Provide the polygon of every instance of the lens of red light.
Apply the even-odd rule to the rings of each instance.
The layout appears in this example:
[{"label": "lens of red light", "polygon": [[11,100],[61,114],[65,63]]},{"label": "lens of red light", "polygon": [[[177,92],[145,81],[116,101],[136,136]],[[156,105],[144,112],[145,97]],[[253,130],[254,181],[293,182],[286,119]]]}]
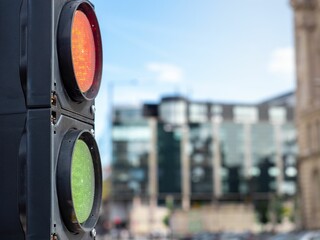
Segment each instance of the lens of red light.
[{"label": "lens of red light", "polygon": [[95,44],[93,35],[91,25],[86,15],[80,10],[76,10],[73,21],[72,30],[71,44],[72,48],[72,58],[74,70],[79,89],[83,93],[88,91],[92,85],[94,80],[95,70],[95,58],[96,60],[95,51]]},{"label": "lens of red light", "polygon": [[59,64],[62,80],[69,96],[73,101],[78,102],[89,101],[95,98],[99,91],[102,73],[102,45],[99,24],[92,5],[86,1],[69,1],[64,7],[60,16],[58,31],[58,50]]}]

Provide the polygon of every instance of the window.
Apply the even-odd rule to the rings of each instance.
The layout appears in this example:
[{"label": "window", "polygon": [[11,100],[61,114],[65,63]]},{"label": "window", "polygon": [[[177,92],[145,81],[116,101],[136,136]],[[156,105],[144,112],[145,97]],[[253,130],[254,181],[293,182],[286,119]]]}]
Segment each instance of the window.
[{"label": "window", "polygon": [[286,115],[287,113],[285,108],[283,107],[271,107],[269,110],[269,121],[271,121],[273,123],[284,123],[286,120]]},{"label": "window", "polygon": [[285,174],[289,177],[296,177],[297,173],[297,169],[294,167],[288,167],[287,169],[286,167]]},{"label": "window", "polygon": [[233,109],[235,121],[238,122],[252,123],[258,121],[258,110],[256,107],[248,106],[237,106]]},{"label": "window", "polygon": [[187,103],[183,100],[172,100],[174,101],[170,101],[162,102],[160,106],[160,115],[162,120],[167,123],[172,124],[182,124],[186,123],[186,117]]},{"label": "window", "polygon": [[211,114],[216,116],[217,115],[222,115],[223,110],[222,106],[216,105],[212,105],[211,108]]},{"label": "window", "polygon": [[147,126],[114,126],[113,129],[112,134],[113,140],[118,141],[122,141],[120,140],[126,141],[130,141],[147,140],[151,139],[151,129]]},{"label": "window", "polygon": [[207,105],[205,104],[193,103],[189,105],[189,117],[191,122],[203,123],[207,121],[208,117]]},{"label": "window", "polygon": [[255,177],[260,176],[261,172],[259,168],[257,167],[252,167],[251,170],[251,175]]},{"label": "window", "polygon": [[282,193],[290,195],[294,195],[296,192],[296,184],[292,181],[286,181],[282,183],[281,189]]},{"label": "window", "polygon": [[280,173],[278,168],[276,167],[272,167],[268,169],[268,172],[269,176],[274,177],[278,176],[279,174]]}]

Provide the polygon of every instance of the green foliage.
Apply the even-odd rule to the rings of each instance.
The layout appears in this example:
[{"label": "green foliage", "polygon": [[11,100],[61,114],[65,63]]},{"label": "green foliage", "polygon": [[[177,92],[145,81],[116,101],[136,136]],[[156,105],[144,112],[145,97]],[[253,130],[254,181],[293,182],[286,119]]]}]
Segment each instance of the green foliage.
[{"label": "green foliage", "polygon": [[283,205],[283,201],[281,197],[277,196],[274,196],[271,202],[270,206],[270,210],[273,215],[275,218],[275,222],[277,223],[281,223],[285,214],[285,209]]},{"label": "green foliage", "polygon": [[287,207],[284,206],[284,203],[282,197],[276,195],[270,200],[260,200],[255,202],[255,210],[257,214],[257,218],[259,222],[263,225],[269,223],[270,221],[270,217],[268,216],[271,216],[273,224],[278,224],[282,223],[284,217],[289,217],[293,216],[293,212],[291,208]]},{"label": "green foliage", "polygon": [[170,220],[170,216],[168,215],[166,215],[163,220],[164,225],[168,227],[169,227]]},{"label": "green foliage", "polygon": [[255,210],[257,214],[258,222],[264,225],[268,223],[270,221],[268,211],[268,207],[269,203],[268,200],[260,200],[255,202]]},{"label": "green foliage", "polygon": [[171,212],[173,212],[174,208],[174,200],[172,196],[167,196],[166,199],[166,205],[167,209]]}]

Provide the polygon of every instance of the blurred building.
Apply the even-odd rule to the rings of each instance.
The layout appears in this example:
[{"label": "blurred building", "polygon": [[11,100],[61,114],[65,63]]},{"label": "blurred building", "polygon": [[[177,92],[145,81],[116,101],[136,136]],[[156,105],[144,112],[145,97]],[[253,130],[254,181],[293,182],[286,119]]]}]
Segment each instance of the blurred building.
[{"label": "blurred building", "polygon": [[[195,102],[179,96],[164,97],[158,104],[146,104],[140,107],[119,107],[114,109],[113,126],[112,198],[119,207],[127,208],[135,197],[139,197],[142,203],[150,205],[151,211],[158,206],[165,206],[170,199],[175,207],[187,210],[193,207],[221,202],[250,202],[255,200],[268,199],[276,193],[286,196],[293,196],[296,192],[296,133],[293,120],[294,93],[292,92],[255,104],[236,104],[212,102]],[[124,219],[127,214],[122,214]]]},{"label": "blurred building", "polygon": [[298,163],[299,169],[299,184],[301,216],[301,223],[303,228],[312,229],[320,229],[320,66],[320,46],[319,42],[320,36],[320,11],[319,1],[313,0],[291,0],[294,11],[295,31],[296,53],[297,85],[297,104],[296,111],[297,129],[299,133],[298,141],[299,149],[299,159]]}]

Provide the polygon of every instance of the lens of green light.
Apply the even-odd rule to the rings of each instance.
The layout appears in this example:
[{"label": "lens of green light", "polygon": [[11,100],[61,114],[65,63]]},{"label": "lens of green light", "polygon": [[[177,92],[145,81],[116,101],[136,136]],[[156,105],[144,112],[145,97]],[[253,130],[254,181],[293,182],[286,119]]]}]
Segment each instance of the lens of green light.
[{"label": "lens of green light", "polygon": [[90,214],[93,205],[94,197],[94,187],[95,189],[94,174],[93,160],[88,145],[82,140],[77,140],[75,145],[72,159],[71,180],[72,196],[74,207],[75,213],[79,223],[85,222],[88,218]]}]

